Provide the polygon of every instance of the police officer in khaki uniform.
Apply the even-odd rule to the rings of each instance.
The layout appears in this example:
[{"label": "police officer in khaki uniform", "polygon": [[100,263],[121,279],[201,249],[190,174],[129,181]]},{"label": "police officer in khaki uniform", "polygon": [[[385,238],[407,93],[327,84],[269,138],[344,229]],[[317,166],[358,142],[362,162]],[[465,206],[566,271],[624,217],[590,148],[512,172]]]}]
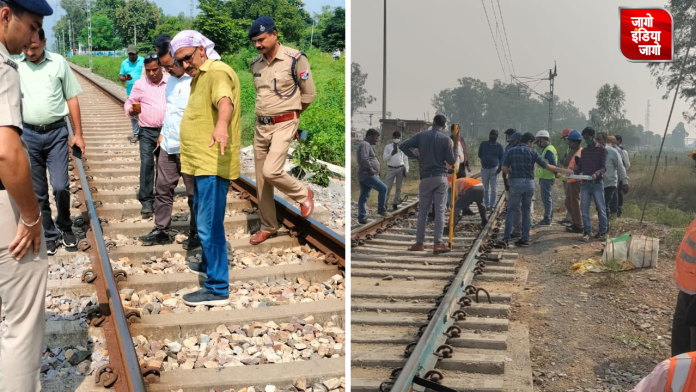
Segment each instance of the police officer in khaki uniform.
[{"label": "police officer in khaki uniform", "polygon": [[0,0],[0,305],[5,305],[6,327],[0,341],[0,392],[19,391],[40,391],[39,375],[45,328],[44,301],[48,267],[46,247],[43,237],[40,209],[33,189],[27,147],[20,138],[23,131],[20,78],[17,65],[9,56],[22,54],[22,49],[38,42],[44,16],[52,15],[53,11],[45,0]]},{"label": "police officer in khaki uniform", "polygon": [[278,225],[274,200],[274,187],[278,189],[300,204],[302,218],[308,218],[313,210],[313,192],[283,170],[289,146],[297,132],[300,114],[314,101],[316,92],[307,58],[302,52],[282,45],[278,41],[278,34],[273,20],[269,17],[262,17],[254,21],[250,29],[249,36],[260,55],[252,60],[251,65],[257,95],[255,111],[257,116],[254,146],[259,212],[261,219],[261,230],[249,239],[251,244],[258,244],[276,235]]}]

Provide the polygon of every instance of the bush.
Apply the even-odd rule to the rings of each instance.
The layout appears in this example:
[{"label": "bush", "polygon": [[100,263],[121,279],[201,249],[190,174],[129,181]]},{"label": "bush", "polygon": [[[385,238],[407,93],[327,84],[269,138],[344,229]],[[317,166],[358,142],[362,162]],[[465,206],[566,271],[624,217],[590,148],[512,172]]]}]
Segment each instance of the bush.
[{"label": "bush", "polygon": [[[341,166],[345,166],[345,61],[333,61],[330,54],[322,54],[318,49],[313,49],[306,53],[312,68],[313,77],[317,90],[317,95],[314,102],[302,115],[299,128],[308,131],[308,140],[316,154],[316,158]],[[232,67],[237,74],[241,83],[242,129],[242,145],[247,146],[253,144],[255,117],[255,104],[256,94],[250,69],[250,62],[258,53],[250,48],[245,48],[233,55],[222,55],[223,61]],[[123,58],[93,57],[93,72],[117,83],[125,87],[125,83],[117,80]],[[86,68],[89,63],[88,56],[74,56],[71,61]]]}]

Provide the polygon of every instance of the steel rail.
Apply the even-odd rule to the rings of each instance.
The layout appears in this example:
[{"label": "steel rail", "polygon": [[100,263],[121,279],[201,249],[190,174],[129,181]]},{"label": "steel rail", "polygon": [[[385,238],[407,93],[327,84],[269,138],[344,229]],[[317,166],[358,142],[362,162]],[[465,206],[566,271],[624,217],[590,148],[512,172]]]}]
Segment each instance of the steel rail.
[{"label": "steel rail", "polygon": [[[73,170],[79,177],[82,189],[77,192],[81,202],[80,207],[83,219],[89,223],[90,229],[86,233],[86,239],[90,243],[89,254],[92,265],[100,312],[105,319],[101,325],[104,330],[109,356],[109,363],[114,371],[101,374],[99,370],[95,376],[98,383],[102,376],[113,379],[114,375],[117,377],[113,386],[116,391],[141,392],[147,391],[137,356],[134,348],[125,313],[120,297],[118,288],[105,244],[98,215],[96,211],[82,161],[73,156]],[[71,140],[74,136],[72,126],[69,117],[66,121]]]},{"label": "steel rail", "polygon": [[[395,222],[398,219],[407,217],[410,213],[415,211],[418,206],[419,200],[415,200],[415,201],[404,206],[393,212],[391,217],[387,218],[379,218],[367,224],[357,228],[351,231],[351,241],[353,242],[353,246],[358,246],[360,241],[366,236],[377,233],[381,230],[391,227]],[[480,173],[475,173],[468,178],[480,178]]]},{"label": "steel rail", "polygon": [[465,293],[466,286],[470,285],[475,275],[473,271],[476,259],[483,241],[493,227],[506,199],[505,192],[497,203],[493,213],[473,244],[442,300],[439,304],[433,316],[401,371],[391,387],[390,392],[413,392],[414,379],[424,379],[427,372],[434,369],[439,359],[437,352],[438,348],[447,342],[446,330],[453,325],[456,319],[452,314],[460,308],[458,301]]},{"label": "steel rail", "polygon": [[[277,216],[285,226],[292,230],[293,234],[305,240],[326,255],[326,261],[330,264],[337,264],[345,268],[345,238],[311,217],[307,219],[302,218],[299,210],[285,201],[278,197],[274,196],[276,206]],[[244,198],[248,198],[258,205],[256,182],[243,175],[242,174],[239,179],[231,180],[231,186],[240,192]],[[85,78],[110,97],[122,105],[126,103],[124,100],[113,92],[106,88],[89,76],[85,74],[75,67],[72,67],[74,71],[78,73]]]}]

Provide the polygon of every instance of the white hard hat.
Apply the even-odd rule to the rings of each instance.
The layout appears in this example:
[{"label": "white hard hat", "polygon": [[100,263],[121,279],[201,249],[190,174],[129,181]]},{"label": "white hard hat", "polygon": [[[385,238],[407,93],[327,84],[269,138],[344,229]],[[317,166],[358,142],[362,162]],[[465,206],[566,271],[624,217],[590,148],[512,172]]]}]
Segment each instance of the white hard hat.
[{"label": "white hard hat", "polygon": [[537,132],[536,137],[537,138],[543,137],[549,139],[550,139],[550,136],[548,131],[545,130],[541,130]]}]

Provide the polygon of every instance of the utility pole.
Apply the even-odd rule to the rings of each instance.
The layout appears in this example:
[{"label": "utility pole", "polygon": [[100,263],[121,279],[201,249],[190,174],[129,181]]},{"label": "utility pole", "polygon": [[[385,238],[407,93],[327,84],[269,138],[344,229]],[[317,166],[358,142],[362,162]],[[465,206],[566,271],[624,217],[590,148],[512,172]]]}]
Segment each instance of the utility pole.
[{"label": "utility pole", "polygon": [[311,18],[313,19],[312,31],[311,33],[310,44],[310,48],[312,47],[313,41],[313,34],[314,28],[316,24],[316,22],[315,18]]},{"label": "utility pole", "polygon": [[134,46],[135,44],[137,48],[137,26],[134,25]]},{"label": "utility pole", "polygon": [[68,21],[68,39],[69,45],[68,47],[71,52],[72,49],[72,38],[71,34],[72,30],[71,20],[69,18]]},{"label": "utility pole", "polygon": [[91,19],[91,0],[88,0],[88,35],[89,57],[89,63],[90,73],[92,70],[92,40]]},{"label": "utility pole", "polygon": [[[647,104],[647,106],[645,118],[645,128],[644,133],[646,133],[650,131],[650,102],[648,99]],[[652,147],[652,137],[650,137],[649,146],[650,147]]]},{"label": "utility pole", "polygon": [[550,90],[549,105],[549,111],[548,128],[548,132],[552,132],[553,113],[554,103],[554,80],[557,75],[556,68],[556,63],[554,63],[554,69],[549,71]]},{"label": "utility pole", "polygon": [[64,51],[66,47],[65,42],[65,30],[63,30],[62,33],[62,42],[63,46],[61,50],[61,54],[64,55],[65,53]]},{"label": "utility pole", "polygon": [[195,0],[191,0],[190,3],[190,18],[193,19],[193,15],[195,6]]},{"label": "utility pole", "polygon": [[384,16],[383,49],[383,96],[382,113],[382,117],[383,121],[386,120],[387,94],[387,0],[384,0]]}]

